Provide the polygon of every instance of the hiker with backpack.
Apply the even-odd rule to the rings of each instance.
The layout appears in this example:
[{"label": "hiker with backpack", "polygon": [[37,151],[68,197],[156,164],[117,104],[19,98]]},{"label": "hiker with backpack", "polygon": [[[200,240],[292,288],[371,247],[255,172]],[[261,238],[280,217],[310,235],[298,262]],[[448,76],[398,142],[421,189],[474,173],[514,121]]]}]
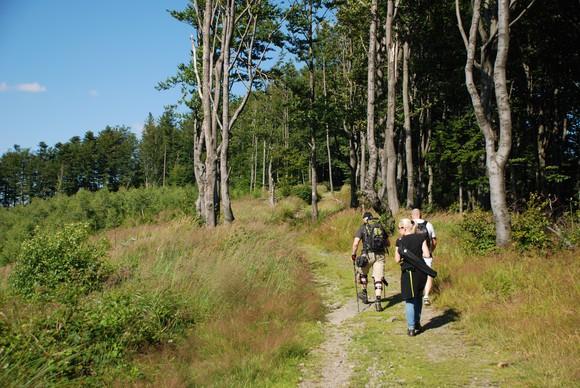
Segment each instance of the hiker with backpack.
[{"label": "hiker with backpack", "polygon": [[422,259],[430,255],[425,234],[416,233],[416,223],[412,223],[410,219],[405,218],[400,220],[398,227],[400,236],[396,242],[395,255],[395,261],[401,265],[401,292],[402,298],[405,302],[405,309],[407,324],[407,332],[409,336],[414,336],[422,331],[420,322],[423,303],[422,298],[423,290],[426,284],[428,276],[426,271],[436,277],[436,273],[426,266]]},{"label": "hiker with backpack", "polygon": [[[432,268],[433,257],[432,254],[435,249],[437,244],[437,240],[435,230],[432,224],[422,218],[420,209],[414,208],[411,213],[412,222],[416,225],[416,233],[425,235],[427,243],[429,250],[429,255],[423,258],[427,265]],[[429,276],[425,287],[423,299],[423,303],[426,305],[431,305],[429,294],[432,288],[433,282],[433,278]]]},{"label": "hiker with backpack", "polygon": [[[368,279],[368,275],[371,269],[375,292],[375,307],[376,311],[382,311],[381,299],[382,295],[383,284],[388,284],[384,278],[385,254],[388,250],[389,242],[387,234],[384,228],[377,219],[376,220],[370,212],[363,213],[363,223],[356,232],[352,247],[352,253],[351,258],[356,266],[355,275],[360,285],[361,291],[357,295],[365,304],[369,303],[367,289]],[[361,255],[357,257],[358,246],[361,241],[363,242]]]}]

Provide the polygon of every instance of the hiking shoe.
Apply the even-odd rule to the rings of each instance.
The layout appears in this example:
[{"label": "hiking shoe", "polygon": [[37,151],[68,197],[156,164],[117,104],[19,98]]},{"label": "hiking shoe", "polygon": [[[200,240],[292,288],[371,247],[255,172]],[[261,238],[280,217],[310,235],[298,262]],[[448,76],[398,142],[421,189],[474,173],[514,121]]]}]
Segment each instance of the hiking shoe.
[{"label": "hiking shoe", "polygon": [[423,304],[427,306],[431,305],[431,304],[430,300],[428,296],[424,296],[423,299]]},{"label": "hiking shoe", "polygon": [[365,289],[358,294],[359,299],[361,299],[361,300],[364,304],[368,304],[368,297],[367,290]]},{"label": "hiking shoe", "polygon": [[422,326],[419,324],[415,324],[414,335],[420,334],[423,330]]},{"label": "hiking shoe", "polygon": [[379,312],[383,311],[383,309],[381,303],[381,297],[376,297],[375,304],[375,308],[377,312]]},{"label": "hiking shoe", "polygon": [[415,329],[408,329],[407,334],[412,337],[413,336],[415,336],[416,332],[415,334]]}]

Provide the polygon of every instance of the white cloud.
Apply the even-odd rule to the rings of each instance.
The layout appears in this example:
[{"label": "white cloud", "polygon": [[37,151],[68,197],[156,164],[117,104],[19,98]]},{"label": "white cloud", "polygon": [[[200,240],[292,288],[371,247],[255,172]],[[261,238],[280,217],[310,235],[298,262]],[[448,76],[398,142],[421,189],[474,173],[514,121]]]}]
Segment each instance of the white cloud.
[{"label": "white cloud", "polygon": [[3,92],[8,90],[9,89],[7,83],[5,82],[1,82],[0,85],[0,92]]},{"label": "white cloud", "polygon": [[45,86],[41,85],[37,82],[33,82],[35,83],[24,83],[16,85],[16,89],[19,91],[26,92],[35,93],[44,92],[48,89]]},{"label": "white cloud", "polygon": [[91,91],[90,89],[88,93],[89,95],[89,96],[93,97],[97,97],[99,94],[97,90],[93,89],[91,89]]}]

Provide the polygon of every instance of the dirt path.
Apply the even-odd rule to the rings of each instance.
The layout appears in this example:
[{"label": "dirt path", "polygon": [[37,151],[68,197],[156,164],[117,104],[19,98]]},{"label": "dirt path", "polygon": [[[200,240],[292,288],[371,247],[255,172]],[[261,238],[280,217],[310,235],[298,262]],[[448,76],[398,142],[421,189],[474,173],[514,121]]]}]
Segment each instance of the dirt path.
[{"label": "dirt path", "polygon": [[[407,337],[403,303],[400,297],[399,273],[387,273],[390,284],[385,293],[384,311],[376,312],[372,304],[359,304],[361,312],[357,312],[357,304],[353,297],[342,302],[333,301],[332,297],[338,286],[328,282],[328,279],[319,278],[318,282],[323,288],[322,292],[331,309],[322,325],[325,341],[317,348],[312,351],[307,361],[302,367],[302,377],[299,387],[347,387],[362,386],[367,387],[414,386],[455,386],[488,387],[501,386],[516,381],[512,371],[508,371],[498,354],[491,352],[468,338],[462,330],[458,314],[452,310],[441,310],[433,306],[423,308],[422,321],[425,331],[416,337]],[[327,254],[318,252],[324,258]]]}]

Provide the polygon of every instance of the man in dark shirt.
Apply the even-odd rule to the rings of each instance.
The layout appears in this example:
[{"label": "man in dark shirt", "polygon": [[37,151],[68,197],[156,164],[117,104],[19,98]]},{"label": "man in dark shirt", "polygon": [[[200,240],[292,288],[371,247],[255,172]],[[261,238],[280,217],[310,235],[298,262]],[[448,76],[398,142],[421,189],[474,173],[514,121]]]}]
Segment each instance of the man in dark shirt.
[{"label": "man in dark shirt", "polygon": [[[381,300],[384,275],[385,257],[385,253],[389,243],[385,229],[377,222],[373,222],[373,217],[371,213],[365,212],[363,216],[363,223],[356,232],[354,238],[351,257],[353,261],[360,261],[356,267],[358,280],[361,287],[360,297],[364,303],[368,303],[367,285],[368,281],[367,277],[371,267],[375,291],[375,305],[376,311],[382,311]],[[358,246],[361,241],[363,242],[362,252],[361,257],[367,260],[357,260],[357,256]]]}]

